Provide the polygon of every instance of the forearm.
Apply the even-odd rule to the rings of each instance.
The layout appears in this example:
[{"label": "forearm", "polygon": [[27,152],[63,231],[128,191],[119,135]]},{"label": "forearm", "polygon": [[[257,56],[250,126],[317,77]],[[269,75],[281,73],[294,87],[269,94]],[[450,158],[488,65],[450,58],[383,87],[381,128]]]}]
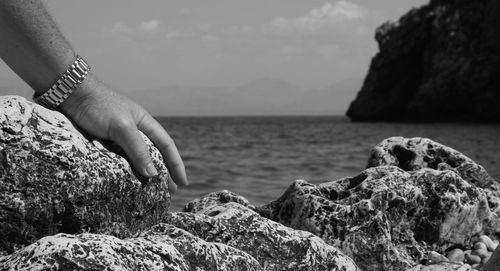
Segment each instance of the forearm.
[{"label": "forearm", "polygon": [[[171,172],[173,181],[182,185],[187,185],[187,178],[182,160],[174,143],[168,134],[157,121],[140,106],[112,90],[90,73],[86,77],[57,109],[68,116],[81,128],[91,135],[106,139],[111,139],[122,147],[134,166],[143,176],[151,177],[159,175],[150,157],[149,149],[139,131],[144,132],[155,144],[160,150]],[[0,57],[25,81],[39,94],[46,92],[64,73],[75,60],[76,56],[72,48],[61,33],[43,4],[41,0],[0,0]],[[171,189],[175,190],[175,184],[171,183]]]},{"label": "forearm", "polygon": [[0,0],[0,56],[11,69],[13,70],[39,94],[46,92],[75,59],[75,53],[70,45],[61,33],[53,19],[44,6],[43,1],[39,0]]}]

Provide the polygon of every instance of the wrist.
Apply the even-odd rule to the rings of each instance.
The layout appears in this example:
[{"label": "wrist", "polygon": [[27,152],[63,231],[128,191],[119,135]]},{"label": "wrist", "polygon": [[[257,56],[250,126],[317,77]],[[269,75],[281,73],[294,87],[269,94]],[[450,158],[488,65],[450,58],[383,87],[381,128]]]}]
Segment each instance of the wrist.
[{"label": "wrist", "polygon": [[34,90],[36,96],[42,95],[44,93],[55,83],[74,61],[77,55],[71,50],[63,54],[64,53],[59,54],[53,59],[48,56],[43,58],[33,60],[33,62],[38,61],[32,65],[35,67],[39,67],[36,72],[32,72],[32,75],[28,76],[26,74],[26,81]]},{"label": "wrist", "polygon": [[41,105],[50,109],[55,109],[69,97],[72,93],[85,79],[90,71],[90,66],[79,56],[77,56],[76,59],[69,67],[49,89],[40,95],[35,94],[33,97],[34,101]]},{"label": "wrist", "polygon": [[78,109],[82,104],[87,103],[84,101],[93,100],[97,93],[99,81],[96,78],[92,73],[89,73],[85,79],[80,83],[66,99],[65,101],[58,106],[57,110],[73,119],[77,116],[74,115],[79,111]]}]

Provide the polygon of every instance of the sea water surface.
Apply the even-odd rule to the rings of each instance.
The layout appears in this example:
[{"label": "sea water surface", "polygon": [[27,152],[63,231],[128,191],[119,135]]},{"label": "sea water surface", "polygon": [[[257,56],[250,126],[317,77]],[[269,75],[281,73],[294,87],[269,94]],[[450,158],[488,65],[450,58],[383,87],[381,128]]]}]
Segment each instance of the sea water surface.
[{"label": "sea water surface", "polygon": [[181,189],[172,196],[172,211],[181,210],[183,205],[193,199],[215,191],[226,189],[244,196],[256,205],[264,204],[279,197],[294,180],[303,179],[315,184],[355,175],[364,169],[372,147],[384,139],[393,136],[416,137],[426,137],[458,150],[484,166],[493,177],[500,181],[500,125],[494,124],[421,123],[417,124],[403,123],[352,123],[346,117],[337,117],[157,117],[175,141],[185,163],[190,185]]}]

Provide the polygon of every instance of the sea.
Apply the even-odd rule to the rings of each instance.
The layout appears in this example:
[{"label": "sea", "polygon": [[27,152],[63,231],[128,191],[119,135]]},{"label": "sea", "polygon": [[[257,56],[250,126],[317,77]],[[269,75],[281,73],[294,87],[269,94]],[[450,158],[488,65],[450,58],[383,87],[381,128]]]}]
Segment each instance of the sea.
[{"label": "sea", "polygon": [[246,197],[253,205],[262,205],[278,198],[293,181],[300,179],[316,184],[358,174],[365,168],[371,148],[386,138],[394,136],[413,137],[426,137],[458,150],[486,168],[490,175],[500,181],[500,124],[448,123],[366,123],[350,122],[348,118],[340,116],[312,117],[156,117],[174,139],[185,164],[190,185],[179,189],[172,197],[171,207],[172,211],[180,211],[186,203],[205,194],[226,189]]}]

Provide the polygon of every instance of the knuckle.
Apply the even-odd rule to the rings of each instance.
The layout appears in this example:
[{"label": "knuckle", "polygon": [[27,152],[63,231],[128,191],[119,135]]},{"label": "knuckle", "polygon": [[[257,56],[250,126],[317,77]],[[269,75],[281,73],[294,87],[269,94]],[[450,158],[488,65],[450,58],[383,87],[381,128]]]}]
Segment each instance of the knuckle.
[{"label": "knuckle", "polygon": [[120,130],[124,129],[128,129],[133,126],[134,126],[134,122],[127,118],[120,118],[115,120],[111,123],[112,127],[116,127],[114,128]]},{"label": "knuckle", "polygon": [[150,162],[152,159],[150,153],[148,149],[146,149],[139,151],[137,154],[137,156],[140,160]]},{"label": "knuckle", "polygon": [[114,138],[119,135],[126,132],[131,130],[134,126],[135,125],[131,120],[123,118],[119,118],[110,122],[109,127],[109,134],[111,138]]},{"label": "knuckle", "polygon": [[159,147],[159,149],[165,151],[175,146],[175,142],[174,141],[171,137],[167,137],[162,143]]},{"label": "knuckle", "polygon": [[184,164],[181,162],[173,162],[168,165],[172,168],[181,169],[185,168],[184,167]]}]

